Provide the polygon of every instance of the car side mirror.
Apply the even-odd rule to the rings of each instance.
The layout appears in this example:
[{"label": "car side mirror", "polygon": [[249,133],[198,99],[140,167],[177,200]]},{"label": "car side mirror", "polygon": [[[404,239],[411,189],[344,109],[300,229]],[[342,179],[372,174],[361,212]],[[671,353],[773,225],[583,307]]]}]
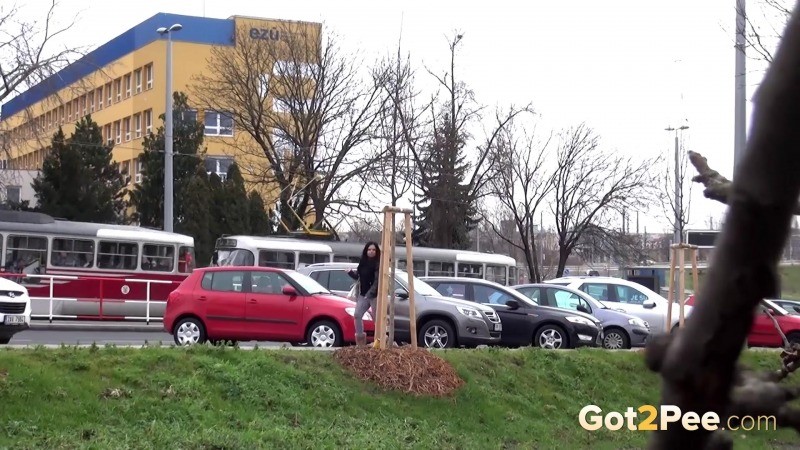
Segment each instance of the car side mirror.
[{"label": "car side mirror", "polygon": [[405,300],[409,298],[409,294],[405,289],[399,288],[395,290],[395,296],[400,299]]},{"label": "car side mirror", "polygon": [[510,309],[515,310],[520,308],[520,305],[518,301],[513,299],[505,301],[505,305]]},{"label": "car side mirror", "polygon": [[298,295],[296,290],[293,286],[287,285],[282,288],[282,293],[285,295],[294,296]]},{"label": "car side mirror", "polygon": [[656,305],[655,301],[651,300],[647,300],[643,302],[643,307],[647,309],[652,309],[656,307]]},{"label": "car side mirror", "polygon": [[583,305],[579,304],[577,307],[577,310],[581,312],[589,314],[591,312]]}]

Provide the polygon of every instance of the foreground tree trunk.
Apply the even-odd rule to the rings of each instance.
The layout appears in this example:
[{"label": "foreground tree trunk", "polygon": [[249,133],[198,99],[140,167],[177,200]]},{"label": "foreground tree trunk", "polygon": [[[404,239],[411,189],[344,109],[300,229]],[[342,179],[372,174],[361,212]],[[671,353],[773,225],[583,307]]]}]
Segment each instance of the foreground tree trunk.
[{"label": "foreground tree trunk", "polygon": [[[647,346],[646,359],[651,370],[659,372],[663,378],[662,405],[677,405],[683,413],[694,412],[702,417],[705,412],[714,411],[721,417],[720,426],[725,426],[728,415],[775,415],[779,426],[800,427],[800,411],[788,407],[787,402],[797,398],[800,390],[777,384],[794,366],[767,374],[757,374],[737,367],[737,361],[751,327],[755,310],[761,300],[777,293],[777,266],[790,229],[790,224],[800,190],[800,152],[796,151],[800,143],[800,52],[800,16],[795,9],[785,31],[782,42],[758,92],[751,134],[744,157],[724,198],[729,206],[726,222],[718,241],[705,284],[701,287],[695,308],[685,327],[676,334],[658,336]],[[654,433],[649,446],[655,449],[689,449],[732,448],[732,441],[721,431],[687,431],[678,423],[673,423],[668,430]]]}]

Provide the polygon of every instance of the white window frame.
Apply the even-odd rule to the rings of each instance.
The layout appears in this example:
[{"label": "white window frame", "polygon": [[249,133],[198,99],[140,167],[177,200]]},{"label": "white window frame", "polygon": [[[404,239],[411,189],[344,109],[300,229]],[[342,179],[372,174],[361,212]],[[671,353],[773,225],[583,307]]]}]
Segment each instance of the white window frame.
[{"label": "white window frame", "polygon": [[146,65],[145,66],[145,73],[146,89],[152,89],[153,85],[153,65],[154,64],[150,63]]},{"label": "white window frame", "polygon": [[133,74],[129,73],[123,77],[125,86],[125,98],[129,98],[131,97],[132,87],[132,75]]},{"label": "white window frame", "polygon": [[113,144],[112,125],[113,124],[107,124],[104,128],[106,139],[106,143],[109,147]]},{"label": "white window frame", "polygon": [[95,93],[93,89],[91,92],[87,93],[87,102],[89,105],[89,112],[92,113],[95,111],[95,101],[94,97]]},{"label": "white window frame", "polygon": [[150,109],[145,111],[145,133],[149,135],[152,131],[152,109]]},{"label": "white window frame", "polygon": [[126,142],[131,140],[131,117],[129,116],[123,119],[123,126],[125,134],[125,140]]},{"label": "white window frame", "polygon": [[111,81],[104,86],[107,88],[106,98],[107,100],[107,107],[109,107],[112,105],[113,97],[113,85]]},{"label": "white window frame", "polygon": [[135,69],[134,74],[135,94],[141,93],[142,91],[142,69]]},{"label": "white window frame", "polygon": [[[207,136],[228,137],[232,137],[234,134],[234,125],[235,124],[231,123],[231,130],[230,134],[221,134],[222,127],[221,126],[221,118],[224,113],[219,112],[215,111],[208,111],[208,110],[204,112],[204,135]],[[216,115],[216,126],[210,126],[206,125],[206,121],[209,115]],[[206,130],[210,128],[217,131],[214,133],[210,133]]]},{"label": "white window frame", "polygon": [[115,95],[117,103],[121,102],[122,98],[122,78],[121,78],[114,80],[114,87],[116,91]]},{"label": "white window frame", "polygon": [[102,110],[104,106],[104,89],[105,88],[101,87],[97,89],[97,93],[96,95],[98,98],[98,110]]},{"label": "white window frame", "polygon": [[141,124],[142,120],[141,113],[137,113],[133,115],[134,119],[134,123],[135,135],[134,133],[135,138],[141,138],[142,134]]},{"label": "white window frame", "polygon": [[122,141],[122,135],[121,131],[122,127],[121,121],[116,121],[114,123],[115,139],[115,143],[119,145]]}]

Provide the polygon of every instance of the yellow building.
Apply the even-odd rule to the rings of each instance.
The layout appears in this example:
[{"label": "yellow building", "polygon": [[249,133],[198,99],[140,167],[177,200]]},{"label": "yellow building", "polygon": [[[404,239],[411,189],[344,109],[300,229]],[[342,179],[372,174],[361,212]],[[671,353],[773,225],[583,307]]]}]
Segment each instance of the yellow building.
[{"label": "yellow building", "polygon": [[[157,32],[157,28],[180,24],[183,28],[172,33],[172,90],[186,92],[192,102],[190,87],[196,83],[196,76],[208,71],[208,61],[214,47],[237,46],[237,36],[247,36],[253,39],[279,40],[280,31],[290,24],[319,39],[322,24],[307,22],[293,22],[237,16],[221,19],[159,13],[121,34],[54,75],[4,104],[0,110],[0,132],[5,150],[0,158],[0,168],[32,170],[40,169],[52,136],[60,125],[68,138],[73,131],[75,122],[88,113],[101,126],[105,142],[113,147],[113,158],[131,177],[132,184],[141,179],[138,157],[142,151],[143,137],[151,131],[155,132],[163,123],[158,117],[165,112],[166,89],[167,39]],[[196,118],[205,125],[206,170],[223,176],[231,162],[249,158],[236,154],[226,140],[250,138],[243,132],[237,131],[230,116],[224,113],[199,109]]]}]

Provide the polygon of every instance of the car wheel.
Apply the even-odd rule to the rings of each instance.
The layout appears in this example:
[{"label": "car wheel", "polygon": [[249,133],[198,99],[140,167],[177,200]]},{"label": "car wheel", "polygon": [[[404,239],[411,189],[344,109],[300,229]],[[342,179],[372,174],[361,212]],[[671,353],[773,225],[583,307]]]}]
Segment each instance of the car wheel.
[{"label": "car wheel", "polygon": [[323,348],[338,347],[342,346],[342,337],[341,332],[337,324],[327,320],[323,320],[315,323],[308,329],[306,336],[306,341],[308,345],[312,347]]},{"label": "car wheel", "polygon": [[[800,344],[800,333],[796,332],[792,332],[787,335],[786,336],[790,346],[792,346],[795,344]],[[1,344],[3,342],[1,341],[0,341]]]},{"label": "car wheel", "polygon": [[456,336],[451,325],[444,320],[436,319],[425,323],[420,329],[418,333],[418,341],[426,348],[453,348],[456,344]]},{"label": "car wheel", "polygon": [[615,350],[624,349],[630,349],[630,340],[626,332],[619,328],[610,328],[604,332],[603,342],[602,343],[603,348]]},{"label": "car wheel", "polygon": [[547,324],[538,329],[535,335],[533,344],[542,348],[549,349],[563,349],[570,348],[567,335],[563,328],[557,325],[551,324]]},{"label": "car wheel", "polygon": [[186,346],[205,343],[207,338],[205,328],[202,322],[196,318],[191,317],[183,319],[176,324],[173,331],[173,335],[176,345],[181,346]]}]

